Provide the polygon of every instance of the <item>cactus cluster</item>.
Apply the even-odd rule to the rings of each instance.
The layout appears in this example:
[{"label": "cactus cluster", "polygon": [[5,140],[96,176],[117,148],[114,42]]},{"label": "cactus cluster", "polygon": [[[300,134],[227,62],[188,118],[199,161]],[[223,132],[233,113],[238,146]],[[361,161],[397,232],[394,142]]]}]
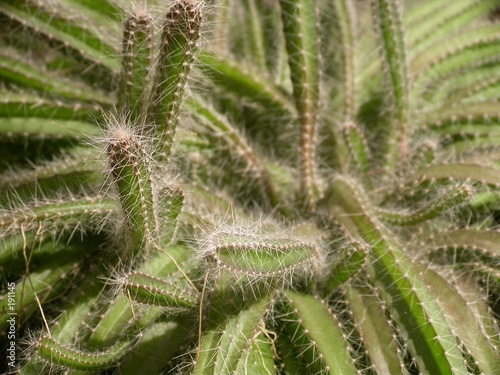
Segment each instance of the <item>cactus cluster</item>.
[{"label": "cactus cluster", "polygon": [[498,0],[417,1],[371,0],[371,6],[352,0],[156,0],[131,2],[114,0],[2,0],[0,6],[0,272],[2,286],[0,332],[2,372],[25,374],[374,374],[500,374],[500,167],[500,32]]}]

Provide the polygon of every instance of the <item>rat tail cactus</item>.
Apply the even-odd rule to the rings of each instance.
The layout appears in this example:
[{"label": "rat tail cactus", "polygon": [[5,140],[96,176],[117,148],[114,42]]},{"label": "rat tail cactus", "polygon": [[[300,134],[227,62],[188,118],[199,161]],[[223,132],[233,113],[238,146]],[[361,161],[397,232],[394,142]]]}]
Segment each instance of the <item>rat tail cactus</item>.
[{"label": "rat tail cactus", "polygon": [[371,0],[371,5],[347,0],[154,0],[134,3],[123,0],[2,0],[0,4],[0,294],[1,373],[24,374],[288,374],[500,374],[500,152],[500,32],[498,0],[425,1]]}]

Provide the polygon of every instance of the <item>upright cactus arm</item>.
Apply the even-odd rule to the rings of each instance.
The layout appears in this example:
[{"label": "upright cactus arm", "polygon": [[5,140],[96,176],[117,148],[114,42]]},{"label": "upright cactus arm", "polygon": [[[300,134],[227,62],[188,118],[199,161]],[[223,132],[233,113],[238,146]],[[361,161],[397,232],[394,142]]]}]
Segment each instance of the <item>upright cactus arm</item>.
[{"label": "upright cactus arm", "polygon": [[355,165],[357,171],[362,177],[367,186],[371,186],[371,180],[369,175],[373,162],[372,154],[365,137],[359,127],[354,122],[347,122],[343,124],[341,129],[344,142],[347,147],[348,153],[352,161],[351,164]]},{"label": "upright cactus arm", "polygon": [[393,164],[400,158],[404,161],[408,154],[407,145],[407,130],[410,110],[409,95],[409,87],[408,66],[403,32],[401,22],[400,4],[398,0],[381,0],[372,2],[374,24],[380,41],[383,64],[384,76],[387,83],[387,96],[390,101],[389,105],[391,118],[390,122],[393,129],[389,131],[388,148],[388,163]]},{"label": "upright cactus arm", "polygon": [[133,123],[144,123],[146,119],[147,100],[149,99],[149,84],[151,72],[153,47],[154,40],[153,37],[154,26],[152,17],[142,9],[138,8],[125,22],[124,29],[122,67],[118,91],[117,108],[118,112],[129,119]]},{"label": "upright cactus arm", "polygon": [[157,239],[157,218],[153,203],[152,168],[151,163],[152,161],[139,137],[123,124],[115,124],[114,129],[110,130],[107,152],[113,180],[116,185],[123,212],[125,216],[127,228],[130,236],[130,253],[137,253],[142,248],[150,250]]},{"label": "upright cactus arm", "polygon": [[255,67],[261,71],[267,71],[266,66],[265,45],[264,36],[266,31],[263,28],[263,21],[259,16],[256,0],[242,0],[242,12],[243,19],[247,26],[246,29],[251,31],[246,35],[247,55],[248,57]]},{"label": "upright cactus arm", "polygon": [[314,206],[319,196],[316,174],[315,148],[319,98],[319,64],[317,10],[314,0],[298,0],[294,1],[280,0],[283,27],[290,71],[290,76],[293,86],[293,93],[300,126],[300,140],[299,173],[300,192],[307,205]]},{"label": "upright cactus arm", "polygon": [[190,0],[178,0],[173,3],[166,16],[161,39],[161,48],[153,83],[154,91],[148,111],[148,121],[154,122],[156,126],[155,132],[160,140],[156,146],[159,157],[166,159],[169,155],[178,120],[182,97],[186,88],[188,75],[192,64],[202,21],[202,11],[201,2]]},{"label": "upright cactus arm", "polygon": [[340,33],[340,37],[342,53],[342,88],[341,92],[343,97],[343,122],[350,122],[354,120],[355,110],[355,94],[356,90],[355,85],[355,63],[356,49],[354,31],[354,10],[350,1],[342,0],[333,0],[334,13],[333,17],[335,17]]}]

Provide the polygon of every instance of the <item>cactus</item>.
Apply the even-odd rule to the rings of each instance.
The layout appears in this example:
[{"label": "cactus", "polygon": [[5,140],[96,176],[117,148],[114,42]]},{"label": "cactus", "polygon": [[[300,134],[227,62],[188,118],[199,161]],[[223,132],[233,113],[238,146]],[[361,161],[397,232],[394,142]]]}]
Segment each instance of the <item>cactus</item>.
[{"label": "cactus", "polygon": [[399,374],[500,374],[500,218],[499,119],[498,0],[425,1],[371,0],[371,8],[350,0],[175,0],[128,3],[116,0],[5,0],[0,3],[0,135],[0,261],[2,318],[0,324],[3,372],[25,374]]}]

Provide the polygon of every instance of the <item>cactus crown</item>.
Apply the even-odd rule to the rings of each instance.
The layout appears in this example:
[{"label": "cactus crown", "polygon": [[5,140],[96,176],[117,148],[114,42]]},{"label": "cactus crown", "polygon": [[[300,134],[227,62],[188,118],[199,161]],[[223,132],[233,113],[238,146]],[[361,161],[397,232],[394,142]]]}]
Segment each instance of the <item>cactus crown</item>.
[{"label": "cactus crown", "polygon": [[369,10],[348,0],[173,0],[130,8],[111,0],[4,0],[0,5],[0,23],[6,26],[0,37],[0,205],[0,270],[5,289],[0,300],[5,315],[0,322],[7,372],[26,374],[72,373],[133,374],[187,373],[198,374],[500,374],[499,287],[500,283],[499,178],[499,48],[498,0],[425,1],[372,0]]}]

